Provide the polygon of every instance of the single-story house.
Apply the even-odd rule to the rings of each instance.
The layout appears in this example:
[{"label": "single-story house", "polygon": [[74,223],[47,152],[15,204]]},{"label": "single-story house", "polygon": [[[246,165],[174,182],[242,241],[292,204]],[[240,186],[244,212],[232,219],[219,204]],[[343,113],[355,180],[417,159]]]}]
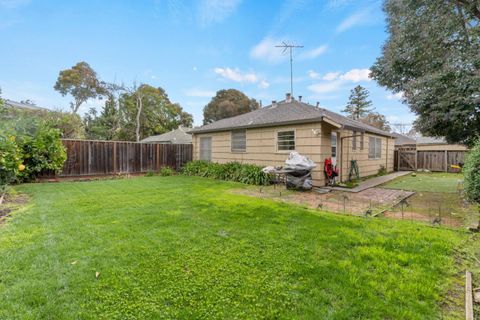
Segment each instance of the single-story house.
[{"label": "single-story house", "polygon": [[6,107],[12,108],[15,109],[19,109],[35,111],[51,111],[45,108],[41,107],[40,107],[30,103],[18,102],[7,99],[5,99],[4,102]]},{"label": "single-story house", "polygon": [[151,136],[140,141],[143,143],[152,143],[173,144],[192,144],[192,135],[187,131],[192,129],[180,126],[179,128],[163,134]]},{"label": "single-story house", "polygon": [[416,146],[418,151],[466,151],[469,149],[465,145],[457,144],[451,144],[447,142],[444,138],[428,137],[421,136],[416,139]]},{"label": "single-story house", "polygon": [[399,133],[392,132],[392,134],[395,138],[395,146],[397,147],[401,146],[412,145],[412,146],[416,144],[416,142],[415,138],[410,137]]},{"label": "single-story house", "polygon": [[319,186],[325,185],[324,164],[326,158],[331,158],[339,171],[339,177],[341,181],[347,180],[352,161],[356,159],[361,177],[377,174],[381,168],[385,168],[388,172],[393,171],[394,149],[394,137],[389,133],[376,128],[325,109],[302,102],[301,97],[297,101],[287,93],[286,100],[278,102],[273,101],[270,105],[248,113],[214,122],[194,129],[190,131],[193,135],[193,158],[221,163],[236,161],[264,166],[279,166],[283,165],[289,153],[294,150],[308,157],[318,165],[312,172],[314,185]]}]

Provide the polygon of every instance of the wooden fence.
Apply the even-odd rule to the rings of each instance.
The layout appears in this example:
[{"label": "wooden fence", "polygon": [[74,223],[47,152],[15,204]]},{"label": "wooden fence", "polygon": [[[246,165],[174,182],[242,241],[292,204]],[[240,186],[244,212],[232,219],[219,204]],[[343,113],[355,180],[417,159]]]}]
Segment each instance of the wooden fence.
[{"label": "wooden fence", "polygon": [[399,171],[406,170],[408,171],[422,169],[433,171],[456,172],[456,169],[452,169],[451,165],[457,165],[463,162],[464,164],[466,151],[449,151],[445,150],[439,151],[429,151],[407,150],[400,149],[395,151],[394,160],[395,158],[395,170]]},{"label": "wooden fence", "polygon": [[162,167],[167,166],[178,170],[187,162],[192,160],[192,151],[193,149],[191,144],[164,144],[115,141],[77,140],[68,140],[66,139],[62,141],[67,150],[67,159],[59,176],[64,177],[95,175],[107,175],[131,173],[141,173],[151,171],[157,171]]}]

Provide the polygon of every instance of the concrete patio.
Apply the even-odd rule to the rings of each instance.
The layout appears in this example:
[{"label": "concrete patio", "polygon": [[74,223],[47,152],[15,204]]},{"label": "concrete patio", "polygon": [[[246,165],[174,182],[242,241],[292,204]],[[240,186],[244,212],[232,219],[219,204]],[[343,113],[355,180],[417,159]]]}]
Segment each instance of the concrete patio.
[{"label": "concrete patio", "polygon": [[357,193],[367,189],[369,189],[385,183],[399,177],[404,176],[411,173],[411,171],[400,171],[394,172],[389,174],[368,179],[364,181],[359,182],[359,185],[353,188],[333,187],[325,187],[333,190],[348,192]]}]

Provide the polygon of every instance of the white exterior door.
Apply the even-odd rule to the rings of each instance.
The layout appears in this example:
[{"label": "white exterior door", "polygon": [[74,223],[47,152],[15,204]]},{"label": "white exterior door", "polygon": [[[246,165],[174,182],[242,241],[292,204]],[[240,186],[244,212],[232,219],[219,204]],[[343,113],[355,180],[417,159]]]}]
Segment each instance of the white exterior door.
[{"label": "white exterior door", "polygon": [[201,138],[200,139],[200,160],[211,161],[212,145],[212,138],[210,137],[203,137]]},{"label": "white exterior door", "polygon": [[335,167],[337,163],[337,132],[333,132],[332,130],[331,135],[331,157],[333,166]]}]

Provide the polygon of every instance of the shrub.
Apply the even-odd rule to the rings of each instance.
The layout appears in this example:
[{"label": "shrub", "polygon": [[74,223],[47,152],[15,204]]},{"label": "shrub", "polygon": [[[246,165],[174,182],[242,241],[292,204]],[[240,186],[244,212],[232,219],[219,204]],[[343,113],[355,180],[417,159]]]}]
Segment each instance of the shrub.
[{"label": "shrub", "polygon": [[203,161],[199,160],[195,160],[188,163],[183,167],[181,172],[185,175],[198,176],[222,180],[239,182],[247,184],[260,185],[267,185],[271,183],[272,179],[271,175],[263,172],[260,166],[249,164],[242,164],[238,162],[231,162],[223,164]]},{"label": "shrub", "polygon": [[464,187],[465,193],[468,199],[476,202],[480,202],[480,140],[477,140],[472,150],[467,155],[463,170],[464,174]]},{"label": "shrub", "polygon": [[154,176],[154,172],[155,171],[149,170],[145,173],[145,177],[150,177]]},{"label": "shrub", "polygon": [[23,136],[21,143],[21,147],[23,152],[24,163],[26,167],[25,171],[20,175],[23,181],[29,181],[33,180],[42,172],[48,171],[56,173],[61,170],[66,159],[66,151],[60,139],[61,135],[60,131],[43,124],[40,124],[35,133],[31,136]]},{"label": "shrub", "polygon": [[380,167],[378,171],[378,174],[376,175],[381,176],[386,175],[387,173],[386,167],[384,165],[380,165]]},{"label": "shrub", "polygon": [[166,166],[165,167],[161,167],[161,168],[158,173],[159,173],[160,176],[172,176],[176,174],[175,170],[170,167]]},{"label": "shrub", "polygon": [[14,136],[9,136],[4,132],[0,132],[0,194],[4,192],[8,185],[16,180],[18,175],[23,168],[21,151],[16,142]]}]

